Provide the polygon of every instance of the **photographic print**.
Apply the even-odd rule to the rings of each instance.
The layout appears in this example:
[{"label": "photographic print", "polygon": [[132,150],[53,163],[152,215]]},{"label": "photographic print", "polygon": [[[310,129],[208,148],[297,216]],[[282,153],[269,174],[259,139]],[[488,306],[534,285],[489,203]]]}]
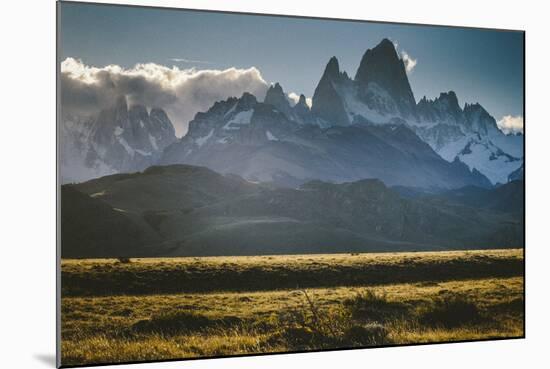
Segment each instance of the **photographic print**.
[{"label": "photographic print", "polygon": [[524,31],[504,30],[83,3],[58,1],[58,325],[58,366],[75,366],[455,342],[524,337],[524,187]]}]

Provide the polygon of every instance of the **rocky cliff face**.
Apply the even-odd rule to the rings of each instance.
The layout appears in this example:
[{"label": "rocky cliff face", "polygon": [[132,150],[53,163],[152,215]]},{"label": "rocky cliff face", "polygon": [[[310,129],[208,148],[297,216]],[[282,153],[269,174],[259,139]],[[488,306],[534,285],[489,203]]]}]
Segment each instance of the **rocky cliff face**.
[{"label": "rocky cliff face", "polygon": [[[371,109],[388,114],[395,114],[397,113],[403,117],[415,118],[415,107],[416,103],[406,73],[404,62],[399,57],[392,42],[387,39],[383,39],[375,48],[367,50],[363,56],[356,74],[354,80],[358,88],[358,94],[361,100]],[[387,96],[386,101],[379,101],[380,94],[380,90],[384,91]]]},{"label": "rocky cliff face", "polygon": [[350,81],[346,75],[340,73],[338,60],[333,56],[329,61],[321,78],[315,90],[312,100],[312,111],[316,116],[320,118],[320,124],[325,126],[336,125],[348,125],[351,123],[338,89],[342,86],[347,85]]}]

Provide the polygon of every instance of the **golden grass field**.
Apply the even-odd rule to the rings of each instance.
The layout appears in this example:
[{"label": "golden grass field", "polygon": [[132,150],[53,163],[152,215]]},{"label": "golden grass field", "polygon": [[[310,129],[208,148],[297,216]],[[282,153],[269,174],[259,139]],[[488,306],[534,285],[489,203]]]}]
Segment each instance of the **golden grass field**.
[{"label": "golden grass field", "polygon": [[523,337],[524,307],[523,249],[511,250],[281,256],[132,259],[130,263],[113,260],[62,260],[62,364],[66,366],[93,363],[106,363],[310,350],[511,337]]}]

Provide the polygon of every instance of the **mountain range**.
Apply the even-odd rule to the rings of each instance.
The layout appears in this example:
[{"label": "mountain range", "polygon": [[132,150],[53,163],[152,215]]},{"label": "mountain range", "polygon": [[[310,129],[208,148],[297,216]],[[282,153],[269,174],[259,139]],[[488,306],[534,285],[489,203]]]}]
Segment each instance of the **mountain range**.
[{"label": "mountain range", "polygon": [[341,71],[337,57],[330,58],[318,83],[309,106],[303,93],[294,104],[279,83],[272,84],[262,98],[248,93],[215,102],[208,110],[196,114],[183,138],[176,138],[173,125],[164,109],[132,103],[123,95],[110,106],[86,117],[62,114],[60,126],[61,215],[62,257],[179,256],[388,251],[523,247],[524,234],[524,182],[523,135],[503,134],[493,117],[478,103],[460,105],[454,91],[444,92],[436,98],[415,100],[404,63],[391,41],[385,40],[364,53],[354,78]]},{"label": "mountain range", "polygon": [[311,180],[320,180],[339,183],[377,177],[387,185],[423,188],[452,189],[470,185],[488,187],[521,178],[523,162],[523,135],[503,134],[495,120],[479,103],[459,105],[457,95],[452,91],[441,93],[438,98],[415,100],[404,64],[391,41],[384,39],[375,47],[366,51],[353,78],[340,69],[336,56],[329,60],[315,90],[310,109],[303,94],[296,104],[291,104],[281,85],[276,83],[270,87],[262,101],[248,93],[217,102],[205,112],[199,112],[190,123],[187,134],[180,139],[176,139],[170,119],[162,109],[133,105],[128,108],[125,97],[121,97],[113,106],[90,117],[64,117],[61,126],[61,178],[63,183],[82,181],[108,174],[139,171],[151,165],[188,164],[205,166],[222,173],[232,173],[254,182],[269,182],[279,186],[296,187]]},{"label": "mountain range", "polygon": [[[314,179],[339,183],[369,178],[378,178],[388,185],[402,185],[414,187],[428,187],[453,188],[467,185],[490,186],[490,182],[476,170],[472,171],[460,161],[447,162],[438,155],[407,126],[399,124],[376,125],[362,124],[343,126],[338,125],[322,128],[315,124],[305,123],[310,119],[317,119],[306,110],[306,114],[300,114],[301,103],[291,108],[278,84],[267,91],[266,102],[258,102],[254,96],[246,93],[239,99],[233,98],[217,103],[205,113],[200,113],[190,122],[188,135],[165,149],[159,164],[188,164],[205,166],[221,173],[233,173],[253,182],[273,183],[280,186],[295,187]],[[279,103],[272,106],[271,101]]]},{"label": "mountain range", "polygon": [[432,100],[425,97],[416,103],[406,72],[403,60],[399,57],[392,42],[386,39],[375,47],[365,52],[355,76],[352,80],[345,72],[340,72],[337,59],[333,57],[328,63],[314,94],[312,110],[326,124],[350,125],[367,122],[373,124],[403,124],[411,129],[445,160],[451,162],[458,158],[472,170],[476,169],[488,178],[494,184],[507,182],[509,174],[520,167],[523,162],[523,135],[506,135],[498,127],[495,119],[478,103],[459,106],[456,94],[452,91],[441,93],[439,97]]}]

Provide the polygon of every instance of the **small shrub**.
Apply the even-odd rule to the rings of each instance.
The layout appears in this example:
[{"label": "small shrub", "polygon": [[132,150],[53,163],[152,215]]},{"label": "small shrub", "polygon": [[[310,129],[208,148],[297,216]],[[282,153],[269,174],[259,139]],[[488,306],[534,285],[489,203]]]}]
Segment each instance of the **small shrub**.
[{"label": "small shrub", "polygon": [[131,263],[131,259],[127,257],[119,257],[118,256],[117,261],[122,264],[126,264]]},{"label": "small shrub", "polygon": [[366,325],[354,325],[347,329],[344,335],[344,340],[350,344],[355,345],[382,345],[388,343],[388,330],[383,326],[377,323],[373,323]]},{"label": "small shrub", "polygon": [[154,316],[149,319],[139,321],[133,325],[133,331],[140,333],[150,333],[179,334],[196,331],[201,331],[210,328],[227,328],[237,325],[242,322],[239,318],[235,317],[212,318],[202,315],[185,311],[164,312]]},{"label": "small shrub", "polygon": [[476,304],[470,301],[467,297],[460,295],[454,295],[452,296],[446,296],[441,298],[437,298],[433,303],[419,311],[419,321],[425,325],[434,326],[439,326],[447,328],[453,328],[464,325],[479,323],[482,319],[480,312]]},{"label": "small shrub", "polygon": [[509,301],[500,303],[495,305],[494,309],[499,312],[515,314],[523,314],[525,306],[524,299],[520,297],[521,298],[516,298]]},{"label": "small shrub", "polygon": [[126,317],[131,316],[133,312],[131,309],[119,309],[121,310],[116,310],[111,313],[111,315],[115,316],[119,316]]},{"label": "small shrub", "polygon": [[[349,310],[342,305],[336,309],[326,310],[319,309],[304,289],[303,293],[305,302],[301,309],[287,311],[280,315],[278,327],[282,329],[270,338],[269,343],[282,343],[291,349],[309,349],[380,345],[389,343],[387,329],[380,324],[376,323],[363,324],[354,320]],[[374,299],[373,294],[368,297]]]},{"label": "small shrub", "polygon": [[316,334],[311,328],[307,327],[289,327],[284,330],[282,334],[282,338],[292,346],[296,347],[305,346],[312,344],[315,338]]},{"label": "small shrub", "polygon": [[403,315],[406,311],[406,306],[401,303],[388,301],[385,294],[378,294],[371,290],[368,290],[363,293],[357,294],[355,297],[344,300],[343,305],[350,314],[353,319],[364,321],[384,321],[392,319],[399,315]]}]

